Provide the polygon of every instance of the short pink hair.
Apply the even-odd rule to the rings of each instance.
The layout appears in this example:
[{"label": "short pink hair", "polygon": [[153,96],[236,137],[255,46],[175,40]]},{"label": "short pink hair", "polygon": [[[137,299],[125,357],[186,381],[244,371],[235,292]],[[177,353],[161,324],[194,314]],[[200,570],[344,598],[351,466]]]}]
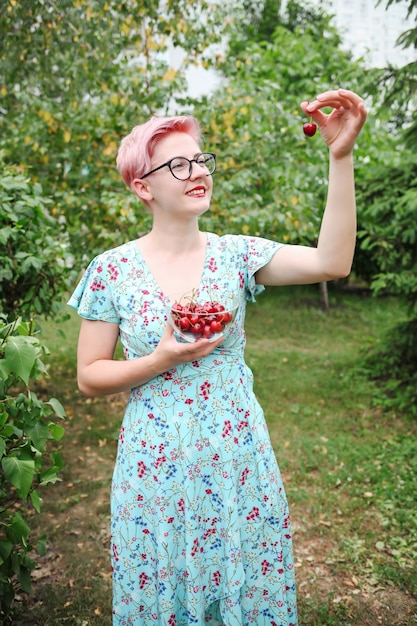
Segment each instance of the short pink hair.
[{"label": "short pink hair", "polygon": [[165,117],[152,117],[145,123],[134,127],[130,133],[121,142],[118,150],[117,159],[117,167],[127,186],[132,189],[132,183],[135,178],[139,178],[151,169],[151,163],[155,148],[159,141],[172,132],[183,132],[189,134],[200,145],[202,133],[200,125],[197,119],[192,116],[185,116]]}]

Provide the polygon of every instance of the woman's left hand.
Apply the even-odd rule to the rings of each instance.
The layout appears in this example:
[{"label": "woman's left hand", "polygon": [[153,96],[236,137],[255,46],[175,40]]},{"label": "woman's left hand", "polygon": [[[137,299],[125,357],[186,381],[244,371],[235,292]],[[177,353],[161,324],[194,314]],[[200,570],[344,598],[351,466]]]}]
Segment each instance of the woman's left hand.
[{"label": "woman's left hand", "polygon": [[[310,116],[318,126],[324,141],[328,146],[334,158],[342,158],[352,152],[356,140],[366,120],[367,112],[363,100],[354,92],[342,89],[325,91],[318,95],[313,102],[301,102],[301,107],[306,114]],[[329,114],[324,113],[321,109],[327,107],[334,108]]]}]

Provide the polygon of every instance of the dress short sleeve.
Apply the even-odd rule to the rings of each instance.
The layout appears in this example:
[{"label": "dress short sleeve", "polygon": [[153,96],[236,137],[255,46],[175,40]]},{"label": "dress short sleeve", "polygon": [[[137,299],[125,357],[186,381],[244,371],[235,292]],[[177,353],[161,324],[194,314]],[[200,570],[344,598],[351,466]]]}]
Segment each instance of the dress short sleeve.
[{"label": "dress short sleeve", "polygon": [[91,320],[98,320],[120,324],[120,319],[113,300],[111,286],[109,282],[108,262],[105,260],[105,253],[94,258],[89,265],[67,304],[76,310],[81,317]]},{"label": "dress short sleeve", "polygon": [[242,236],[246,248],[247,260],[247,270],[245,295],[247,300],[254,302],[257,296],[265,289],[264,285],[256,283],[255,275],[257,271],[269,263],[273,257],[285,244],[259,237]]}]

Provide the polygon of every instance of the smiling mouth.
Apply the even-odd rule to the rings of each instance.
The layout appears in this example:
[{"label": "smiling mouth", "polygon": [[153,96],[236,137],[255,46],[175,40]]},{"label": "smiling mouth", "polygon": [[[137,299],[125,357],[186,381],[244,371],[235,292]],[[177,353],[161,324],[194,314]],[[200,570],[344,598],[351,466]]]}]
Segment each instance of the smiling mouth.
[{"label": "smiling mouth", "polygon": [[186,193],[186,195],[191,196],[197,197],[205,195],[206,191],[207,190],[203,187],[199,187],[195,188]]}]

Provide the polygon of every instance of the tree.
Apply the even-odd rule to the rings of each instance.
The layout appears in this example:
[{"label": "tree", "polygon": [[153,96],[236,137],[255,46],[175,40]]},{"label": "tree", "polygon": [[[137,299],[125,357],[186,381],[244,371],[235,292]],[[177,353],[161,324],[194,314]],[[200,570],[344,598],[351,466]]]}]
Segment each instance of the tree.
[{"label": "tree", "polygon": [[[391,293],[398,295],[405,305],[407,319],[391,329],[381,347],[370,355],[368,362],[370,376],[379,381],[383,393],[380,399],[386,406],[402,409],[417,417],[417,368],[415,354],[417,339],[417,240],[415,228],[415,219],[417,208],[417,161],[415,136],[417,131],[417,61],[400,68],[391,67],[373,73],[373,87],[376,94],[382,88],[378,113],[389,116],[390,127],[397,130],[397,139],[394,152],[391,157],[364,171],[358,187],[359,200],[365,208],[361,215],[359,239],[363,269],[366,265],[372,289],[376,295]],[[417,28],[411,28],[400,36],[399,43],[404,46],[417,48]],[[411,0],[408,4],[408,16],[417,8],[417,0]],[[390,6],[395,0],[389,0],[385,6]]]},{"label": "tree", "polygon": [[[319,6],[312,6],[307,3],[301,3],[296,0],[285,2],[281,0],[242,0],[236,4],[234,11],[237,17],[237,27],[229,41],[229,51],[234,55],[240,55],[244,54],[247,41],[266,42],[272,42],[275,30],[278,26],[282,26],[294,33],[297,29],[302,31],[308,23],[315,23],[318,33],[329,35],[328,26],[332,18]],[[334,28],[332,34],[334,42],[338,48],[342,40]]]},{"label": "tree", "polygon": [[[340,37],[331,23],[331,18],[321,11],[307,22],[295,18],[297,2],[288,4],[291,12],[282,14],[272,34],[260,24],[242,15],[243,27],[238,19],[222,66],[224,85],[196,109],[206,131],[206,140],[213,149],[219,152],[219,170],[216,174],[216,192],[211,211],[205,220],[209,227],[219,231],[248,232],[295,243],[315,244],[320,220],[325,201],[328,163],[327,149],[317,136],[306,140],[301,128],[306,119],[301,112],[300,101],[334,85],[343,85],[358,91],[365,76],[365,69],[340,48]],[[357,151],[357,160],[369,158],[369,150],[374,153],[370,137],[370,130],[366,130]],[[378,143],[378,130],[372,141]]]},{"label": "tree", "polygon": [[[115,155],[119,141],[134,125],[143,121],[152,114],[172,111],[176,105],[176,97],[186,91],[185,72],[189,66],[199,62],[209,63],[204,52],[219,39],[224,25],[223,6],[204,0],[95,0],[36,0],[24,3],[7,0],[0,10],[0,91],[2,98],[0,113],[0,147],[4,150],[6,161],[23,167],[32,180],[41,183],[45,194],[53,200],[55,211],[68,230],[74,255],[90,257],[94,252],[135,233],[146,227],[146,216],[141,216],[123,193],[123,185],[114,167]],[[175,67],[170,58],[172,50],[176,55]]]},{"label": "tree", "polygon": [[[410,149],[416,152],[417,115],[417,26],[408,29],[399,36],[397,44],[404,48],[414,48],[416,52],[416,59],[400,68],[389,66],[380,72],[376,82],[376,88],[383,88],[383,104],[391,110],[392,119],[396,126],[403,130],[403,138]],[[408,0],[407,18],[411,20],[413,12],[417,12],[417,0]],[[378,0],[377,4],[386,3],[387,10],[392,4],[399,3],[404,4],[404,0]]]},{"label": "tree", "polygon": [[236,28],[229,41],[229,53],[233,56],[243,56],[247,41],[272,41],[274,32],[278,25],[283,25],[283,19],[282,4],[281,0],[272,1],[270,0],[243,0],[235,7],[235,14],[237,18]]},{"label": "tree", "polygon": [[[32,315],[53,316],[68,285],[68,267],[74,257],[89,256],[132,231],[137,236],[137,220],[122,191],[122,184],[114,170],[114,158],[119,138],[152,113],[168,112],[185,86],[185,69],[202,57],[207,46],[217,39],[213,32],[214,15],[221,10],[204,1],[61,0],[37,0],[21,3],[9,0],[0,5],[0,94],[0,152],[3,156],[0,175],[0,258],[0,428],[0,622],[9,621],[15,589],[30,591],[30,574],[35,565],[26,509],[40,513],[42,487],[56,480],[63,463],[58,451],[50,448],[50,443],[61,439],[64,430],[53,420],[65,416],[58,399],[41,400],[30,386],[47,372],[42,360],[48,351],[35,335]],[[183,50],[181,63],[174,68],[169,62],[169,45]],[[38,552],[45,552],[45,538],[37,542]]]},{"label": "tree", "polygon": [[[275,0],[260,0],[256,3],[244,2],[241,11],[236,7],[236,20],[222,67],[225,85],[204,106],[197,109],[204,122],[210,145],[219,150],[219,170],[216,174],[216,192],[211,211],[206,220],[208,227],[218,231],[248,232],[290,242],[315,245],[325,201],[328,165],[327,148],[316,138],[307,141],[302,132],[300,100],[337,85],[342,85],[366,95],[366,72],[361,63],[353,61],[350,54],[342,51],[340,35],[332,25],[332,18],[320,8],[316,9],[294,1],[287,2],[285,12]],[[393,138],[382,124],[370,117],[356,149],[356,167],[359,173],[366,164],[384,158],[393,144]],[[325,282],[321,286],[323,306],[328,307],[327,288]]]}]

